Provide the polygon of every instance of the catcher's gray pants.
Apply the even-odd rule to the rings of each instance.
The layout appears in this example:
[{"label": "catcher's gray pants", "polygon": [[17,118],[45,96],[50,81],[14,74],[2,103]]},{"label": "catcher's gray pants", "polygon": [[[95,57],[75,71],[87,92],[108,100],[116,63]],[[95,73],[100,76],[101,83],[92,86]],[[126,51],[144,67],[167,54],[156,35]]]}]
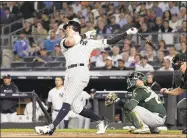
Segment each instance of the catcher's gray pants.
[{"label": "catcher's gray pants", "polygon": [[146,125],[151,128],[154,128],[164,125],[166,118],[167,117],[161,118],[162,117],[158,116],[158,113],[153,113],[146,109],[146,108],[139,106],[137,106],[131,111],[135,112],[136,112],[136,113],[139,117],[145,124]]},{"label": "catcher's gray pants", "polygon": [[186,126],[187,121],[186,123],[187,119],[187,98],[185,98],[180,101],[178,103],[177,107],[179,111],[182,116],[184,125]]}]

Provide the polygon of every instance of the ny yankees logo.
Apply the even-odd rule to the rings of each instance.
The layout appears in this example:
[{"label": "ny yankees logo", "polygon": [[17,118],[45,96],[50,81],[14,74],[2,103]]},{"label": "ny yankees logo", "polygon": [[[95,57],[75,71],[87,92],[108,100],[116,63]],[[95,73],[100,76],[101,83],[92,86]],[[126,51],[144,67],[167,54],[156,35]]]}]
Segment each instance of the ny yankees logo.
[{"label": "ny yankees logo", "polygon": [[82,40],[81,39],[80,44],[85,45],[89,42],[86,40]]}]

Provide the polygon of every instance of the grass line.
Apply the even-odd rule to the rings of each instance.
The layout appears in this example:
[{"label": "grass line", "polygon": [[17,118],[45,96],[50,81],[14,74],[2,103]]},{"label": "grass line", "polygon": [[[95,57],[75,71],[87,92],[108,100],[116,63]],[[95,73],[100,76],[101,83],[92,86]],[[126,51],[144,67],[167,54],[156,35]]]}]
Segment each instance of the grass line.
[{"label": "grass line", "polygon": [[[96,129],[58,129],[54,132],[79,132],[83,133],[96,132]],[[34,130],[32,129],[1,129],[0,131],[3,132],[27,132],[34,133]],[[161,134],[181,134],[181,131],[179,130],[163,130],[162,129]],[[126,133],[129,131],[127,130],[122,130],[118,129],[114,130],[109,130],[108,128],[107,133]]]}]

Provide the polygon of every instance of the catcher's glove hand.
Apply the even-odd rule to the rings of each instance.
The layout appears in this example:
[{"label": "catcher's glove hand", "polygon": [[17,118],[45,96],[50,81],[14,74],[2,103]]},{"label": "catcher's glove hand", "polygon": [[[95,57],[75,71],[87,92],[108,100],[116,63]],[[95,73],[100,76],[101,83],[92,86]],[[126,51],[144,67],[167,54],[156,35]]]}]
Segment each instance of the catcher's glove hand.
[{"label": "catcher's glove hand", "polygon": [[105,105],[108,106],[114,103],[118,98],[116,93],[112,92],[111,92],[106,96],[105,101]]}]

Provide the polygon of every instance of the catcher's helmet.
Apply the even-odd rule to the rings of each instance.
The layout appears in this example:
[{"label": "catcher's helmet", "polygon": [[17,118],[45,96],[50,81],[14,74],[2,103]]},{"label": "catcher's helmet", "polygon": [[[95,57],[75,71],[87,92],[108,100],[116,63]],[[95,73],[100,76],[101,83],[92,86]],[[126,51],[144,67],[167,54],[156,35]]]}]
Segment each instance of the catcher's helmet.
[{"label": "catcher's helmet", "polygon": [[145,84],[146,77],[143,73],[139,72],[131,72],[133,73],[129,73],[127,76],[127,89],[129,89],[135,86],[136,86],[136,80],[140,80],[144,81]]},{"label": "catcher's helmet", "polygon": [[180,53],[176,55],[175,55],[172,60],[172,66],[174,69],[175,70],[179,70],[182,64],[187,61],[187,55],[186,57],[187,54]]},{"label": "catcher's helmet", "polygon": [[68,26],[73,26],[73,30],[76,32],[80,32],[79,33],[81,32],[81,27],[79,23],[75,21],[70,21],[62,27],[64,28],[62,29],[66,30]]}]

